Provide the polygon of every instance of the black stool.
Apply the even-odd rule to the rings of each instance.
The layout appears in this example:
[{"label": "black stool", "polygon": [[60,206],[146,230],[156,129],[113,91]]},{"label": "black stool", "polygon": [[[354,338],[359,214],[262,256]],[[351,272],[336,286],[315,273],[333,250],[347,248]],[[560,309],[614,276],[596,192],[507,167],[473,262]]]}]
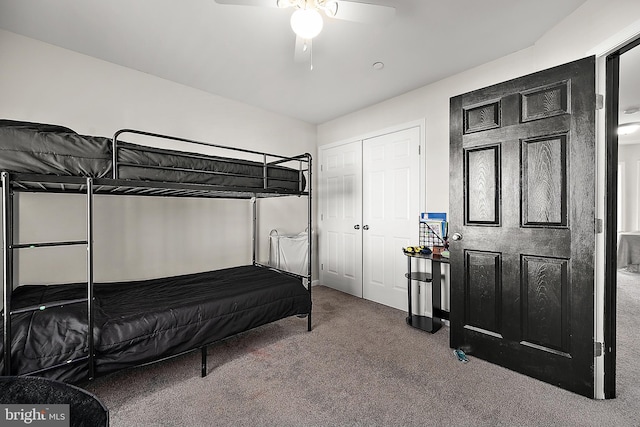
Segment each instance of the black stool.
[{"label": "black stool", "polygon": [[58,381],[37,377],[25,377],[5,376],[0,378],[0,404],[31,404],[35,405],[56,404],[69,404],[70,416],[70,426],[100,427],[109,425],[108,409],[104,405],[96,396],[78,387]]}]

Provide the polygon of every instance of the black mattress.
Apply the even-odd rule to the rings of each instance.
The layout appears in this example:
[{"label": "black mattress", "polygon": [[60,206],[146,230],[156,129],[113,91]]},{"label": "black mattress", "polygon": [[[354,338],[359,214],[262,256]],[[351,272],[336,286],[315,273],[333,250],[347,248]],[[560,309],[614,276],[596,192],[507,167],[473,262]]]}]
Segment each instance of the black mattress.
[{"label": "black mattress", "polygon": [[[289,316],[310,313],[311,305],[310,294],[298,279],[267,268],[249,265],[207,272],[149,280],[98,284],[94,285],[95,299],[94,336],[96,373],[100,375],[189,351],[224,338]],[[60,364],[87,355],[87,303],[83,303],[12,315],[12,374],[21,374]],[[12,306],[14,310],[47,302],[77,299],[86,295],[86,284],[66,284],[43,286],[19,286],[13,293]],[[53,379],[77,383],[87,377],[86,363],[82,362],[42,374]]]},{"label": "black mattress", "polygon": [[[113,144],[110,138],[80,135],[68,128],[62,126],[6,120],[0,120],[0,170],[9,172],[102,178],[113,178]],[[264,173],[263,163],[259,162],[155,148],[118,141],[117,159],[119,179],[197,184],[254,189],[264,189],[263,177]],[[267,170],[267,188],[271,190],[281,189],[295,192],[305,189],[305,177],[299,170],[277,165],[268,165]]]}]

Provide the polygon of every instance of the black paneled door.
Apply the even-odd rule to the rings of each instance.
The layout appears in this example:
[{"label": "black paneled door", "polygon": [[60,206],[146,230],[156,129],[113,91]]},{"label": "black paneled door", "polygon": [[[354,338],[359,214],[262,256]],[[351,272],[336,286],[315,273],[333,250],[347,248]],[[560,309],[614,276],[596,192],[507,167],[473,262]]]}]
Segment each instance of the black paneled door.
[{"label": "black paneled door", "polygon": [[451,244],[451,348],[460,348],[475,356],[589,397],[594,395],[594,333],[595,113],[595,59],[591,57],[451,98],[450,108],[450,236],[454,239]]}]

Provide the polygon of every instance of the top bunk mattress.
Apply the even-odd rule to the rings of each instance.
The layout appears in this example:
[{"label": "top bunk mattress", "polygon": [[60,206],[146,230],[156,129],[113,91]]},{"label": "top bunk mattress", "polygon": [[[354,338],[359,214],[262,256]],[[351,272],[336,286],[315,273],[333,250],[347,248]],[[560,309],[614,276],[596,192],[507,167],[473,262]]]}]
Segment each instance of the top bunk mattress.
[{"label": "top bunk mattress", "polygon": [[[267,178],[266,187],[264,180],[264,163],[253,161],[149,147],[118,141],[117,158],[117,178],[127,180],[156,181],[189,184],[199,184],[250,190],[264,189],[275,190],[281,189],[293,192],[303,192],[306,186],[304,174],[297,169],[276,165],[266,165]],[[5,120],[0,120],[0,171],[35,174],[103,178],[113,178],[113,140],[105,137],[80,135],[63,126]]]}]

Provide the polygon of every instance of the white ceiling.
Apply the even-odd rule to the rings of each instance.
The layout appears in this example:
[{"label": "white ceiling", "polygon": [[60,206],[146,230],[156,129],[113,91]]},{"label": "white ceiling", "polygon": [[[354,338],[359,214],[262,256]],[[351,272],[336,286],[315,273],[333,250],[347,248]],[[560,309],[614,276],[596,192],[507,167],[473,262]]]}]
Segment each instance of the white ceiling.
[{"label": "white ceiling", "polygon": [[[582,4],[584,0],[371,0],[366,2],[396,7],[396,16],[392,21],[381,25],[363,24],[326,18],[323,32],[313,42],[313,70],[306,64],[293,62],[295,37],[289,25],[291,9],[220,5],[213,0],[0,0],[0,28],[215,94],[316,124],[324,122],[417,88],[532,45],[547,31]],[[381,60],[385,65],[383,70],[375,71],[371,64]]]}]

